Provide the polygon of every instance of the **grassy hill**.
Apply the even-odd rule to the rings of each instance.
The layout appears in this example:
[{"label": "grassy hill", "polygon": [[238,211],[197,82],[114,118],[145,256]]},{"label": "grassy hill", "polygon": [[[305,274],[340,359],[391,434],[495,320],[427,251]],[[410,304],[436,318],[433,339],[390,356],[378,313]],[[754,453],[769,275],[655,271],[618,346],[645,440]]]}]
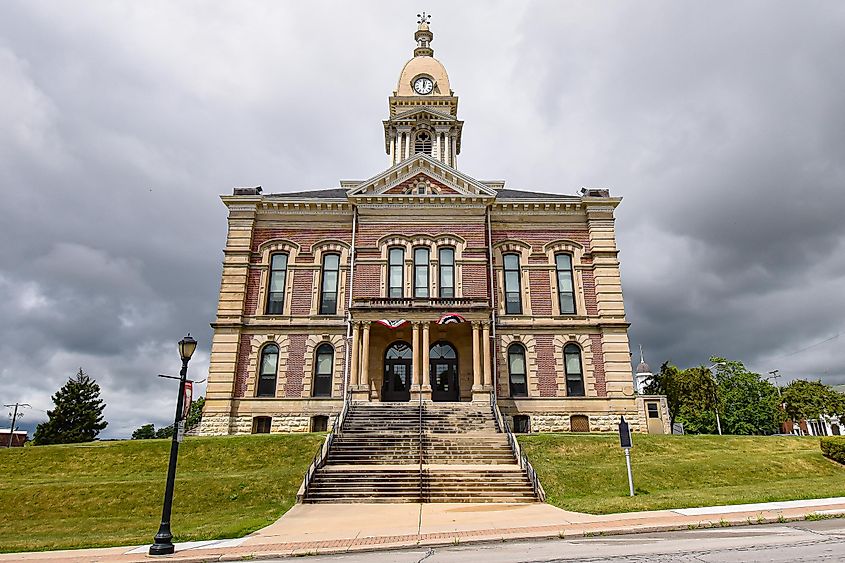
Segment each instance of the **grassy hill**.
[{"label": "grassy hill", "polygon": [[[145,440],[58,446],[30,447],[0,451],[0,474],[3,482],[0,492],[0,552],[151,543],[159,525],[170,440]],[[292,506],[304,473],[325,434],[302,434],[207,438],[188,438],[181,444],[172,518],[173,533],[178,541],[240,536],[271,523]]]},{"label": "grassy hill", "polygon": [[[521,436],[520,441],[541,476],[550,503],[569,510],[597,513],[835,496],[845,496],[845,468],[822,457],[817,438],[705,436],[635,436],[632,454],[637,497],[628,498],[624,457],[615,435],[554,434]],[[158,528],[170,440],[149,440],[34,447],[0,451],[0,552],[149,543]],[[178,541],[241,536],[274,521],[295,502],[295,495],[308,464],[325,435],[303,434],[204,438],[188,438],[181,446],[174,502],[173,530]]]},{"label": "grassy hill", "polygon": [[845,496],[845,467],[822,457],[818,437],[683,436],[634,435],[634,446],[631,451],[636,497],[629,497],[624,454],[615,435],[546,434],[519,437],[519,441],[535,468],[547,493],[547,502],[568,510],[598,514],[645,510]]}]

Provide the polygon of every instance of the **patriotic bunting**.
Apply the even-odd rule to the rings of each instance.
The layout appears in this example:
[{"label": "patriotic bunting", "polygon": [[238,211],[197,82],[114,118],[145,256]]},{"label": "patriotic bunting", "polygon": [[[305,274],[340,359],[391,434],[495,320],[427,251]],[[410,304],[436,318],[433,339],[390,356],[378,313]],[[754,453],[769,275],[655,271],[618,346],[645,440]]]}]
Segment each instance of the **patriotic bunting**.
[{"label": "patriotic bunting", "polygon": [[394,320],[383,319],[381,320],[377,320],[376,322],[391,329],[397,329],[410,322],[404,319]]},{"label": "patriotic bunting", "polygon": [[456,313],[444,313],[436,323],[442,325],[456,323],[466,322],[466,319],[460,315]]}]

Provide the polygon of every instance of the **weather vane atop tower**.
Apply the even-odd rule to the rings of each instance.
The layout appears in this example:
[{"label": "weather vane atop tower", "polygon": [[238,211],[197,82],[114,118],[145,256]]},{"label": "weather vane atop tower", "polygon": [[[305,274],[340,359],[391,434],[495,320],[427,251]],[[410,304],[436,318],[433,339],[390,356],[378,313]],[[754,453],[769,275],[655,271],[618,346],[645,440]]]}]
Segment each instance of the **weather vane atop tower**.
[{"label": "weather vane atop tower", "polygon": [[425,24],[429,24],[431,16],[424,11],[420,14],[417,14],[418,18],[418,24],[421,25]]}]

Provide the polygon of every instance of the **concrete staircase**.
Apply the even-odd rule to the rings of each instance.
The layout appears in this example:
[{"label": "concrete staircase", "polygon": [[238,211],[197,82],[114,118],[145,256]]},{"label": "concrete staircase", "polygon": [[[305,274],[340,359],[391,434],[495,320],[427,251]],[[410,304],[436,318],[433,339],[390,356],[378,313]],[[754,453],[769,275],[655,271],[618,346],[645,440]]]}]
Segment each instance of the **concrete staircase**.
[{"label": "concrete staircase", "polygon": [[475,403],[362,403],[352,404],[341,429],[334,437],[324,465],[317,470],[305,493],[304,502],[355,503],[385,502],[532,502],[536,500],[531,482],[515,458],[505,435],[499,431],[490,405]]}]

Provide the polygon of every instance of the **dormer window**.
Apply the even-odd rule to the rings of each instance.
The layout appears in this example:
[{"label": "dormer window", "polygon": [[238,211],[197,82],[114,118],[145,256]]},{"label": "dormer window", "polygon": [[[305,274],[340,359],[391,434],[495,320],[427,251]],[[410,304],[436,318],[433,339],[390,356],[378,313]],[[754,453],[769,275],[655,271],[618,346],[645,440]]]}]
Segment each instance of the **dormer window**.
[{"label": "dormer window", "polygon": [[422,153],[428,155],[432,155],[432,138],[430,134],[426,131],[421,131],[416,135],[415,142],[415,153]]}]

